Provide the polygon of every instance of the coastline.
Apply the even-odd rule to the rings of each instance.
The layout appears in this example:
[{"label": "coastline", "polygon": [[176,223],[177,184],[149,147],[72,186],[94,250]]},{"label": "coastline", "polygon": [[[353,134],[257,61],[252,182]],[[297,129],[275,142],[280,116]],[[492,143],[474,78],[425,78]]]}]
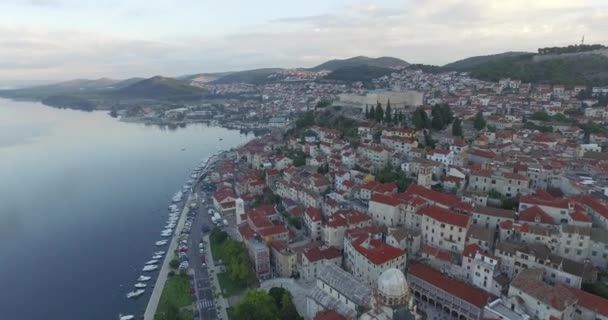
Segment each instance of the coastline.
[{"label": "coastline", "polygon": [[207,171],[210,165],[219,159],[226,151],[221,151],[216,154],[211,156],[204,165],[201,173],[195,182],[192,186],[187,198],[184,202],[184,207],[181,213],[179,221],[174,231],[170,244],[166,251],[162,266],[158,274],[155,284],[144,313],[144,320],[154,320],[161,296],[165,286],[169,273],[171,269],[169,265],[177,248],[178,240],[187,219],[190,209],[189,205],[193,199],[196,199],[196,188],[201,181],[208,173]]}]

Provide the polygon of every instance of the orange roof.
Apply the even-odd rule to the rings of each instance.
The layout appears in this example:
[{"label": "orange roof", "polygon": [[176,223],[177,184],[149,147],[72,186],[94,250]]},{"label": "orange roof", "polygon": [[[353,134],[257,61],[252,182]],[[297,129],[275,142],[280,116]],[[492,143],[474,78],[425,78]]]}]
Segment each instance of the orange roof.
[{"label": "orange roof", "polygon": [[313,247],[305,249],[302,253],[308,260],[310,262],[315,262],[321,260],[326,260],[335,259],[341,257],[341,253],[339,249],[330,245],[329,247]]},{"label": "orange roof", "polygon": [[374,193],[371,198],[371,201],[380,203],[394,207],[398,206],[401,203],[398,198],[391,196],[378,193]]},{"label": "orange roof", "polygon": [[324,310],[326,311],[321,311],[316,314],[313,320],[346,320],[348,319],[344,316],[333,310]]},{"label": "orange roof", "polygon": [[289,232],[287,228],[285,226],[281,225],[276,225],[278,226],[275,226],[259,230],[259,233],[263,236],[267,237],[268,236],[272,236]]},{"label": "orange roof", "polygon": [[589,310],[596,312],[603,315],[604,317],[608,317],[608,299],[603,298],[599,296],[589,293],[573,287],[567,287],[578,299],[578,305]]},{"label": "orange roof", "polygon": [[495,299],[494,296],[482,290],[460,281],[458,281],[424,264],[418,263],[409,267],[408,272],[408,276],[414,276],[458,298],[474,305],[482,309],[487,304]]},{"label": "orange roof", "polygon": [[321,212],[318,208],[308,207],[310,208],[306,208],[305,213],[313,222],[321,221],[322,220],[322,216]]},{"label": "orange roof", "polygon": [[420,210],[420,214],[428,216],[433,219],[440,222],[465,228],[467,227],[470,219],[469,215],[459,214],[443,208],[436,206],[431,206],[429,207],[423,208]]},{"label": "orange roof", "polygon": [[537,222],[545,224],[555,224],[555,220],[541,209],[541,208],[537,206],[533,206],[519,212],[519,220],[522,221],[533,222]]},{"label": "orange roof", "polygon": [[461,201],[455,196],[435,191],[428,189],[416,184],[410,184],[410,185],[404,194],[405,196],[410,195],[416,195],[429,201],[437,203],[447,207],[456,208],[467,212],[471,212],[472,208],[471,204],[465,203]]},{"label": "orange roof", "polygon": [[369,240],[369,246],[365,246],[361,243],[353,244],[354,249],[369,260],[371,262],[376,265],[381,265],[395,259],[405,255],[406,251],[392,246],[378,240]]}]

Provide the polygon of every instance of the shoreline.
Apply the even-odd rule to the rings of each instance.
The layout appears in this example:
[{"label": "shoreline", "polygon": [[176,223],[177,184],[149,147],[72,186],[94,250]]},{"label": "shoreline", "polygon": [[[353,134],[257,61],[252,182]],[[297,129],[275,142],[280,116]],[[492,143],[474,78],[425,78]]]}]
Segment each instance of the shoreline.
[{"label": "shoreline", "polygon": [[192,186],[187,198],[184,202],[184,206],[181,213],[180,218],[174,232],[170,243],[166,251],[162,266],[159,270],[153,290],[148,301],[144,315],[144,320],[154,320],[167,279],[171,269],[169,265],[177,248],[178,241],[188,216],[190,209],[189,205],[194,197],[196,199],[196,188],[201,181],[202,177],[207,175],[209,166],[220,158],[220,156],[227,151],[221,151],[216,154],[208,158],[207,161],[203,167],[202,172],[195,183]]}]

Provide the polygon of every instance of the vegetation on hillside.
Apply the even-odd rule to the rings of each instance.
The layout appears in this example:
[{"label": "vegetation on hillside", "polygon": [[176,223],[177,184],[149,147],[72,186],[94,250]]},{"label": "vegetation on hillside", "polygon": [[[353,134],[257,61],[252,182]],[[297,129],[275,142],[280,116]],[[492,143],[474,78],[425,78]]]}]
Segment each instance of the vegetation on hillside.
[{"label": "vegetation on hillside", "polygon": [[95,109],[95,104],[88,100],[84,98],[76,96],[70,95],[54,95],[43,99],[41,102],[46,105],[59,108],[78,109],[78,110],[91,111]]},{"label": "vegetation on hillside", "polygon": [[242,300],[229,311],[230,319],[237,320],[279,319],[282,320],[302,320],[303,318],[298,313],[293,302],[293,298],[290,292],[283,288],[274,287],[268,292],[260,289],[250,290],[246,292]]},{"label": "vegetation on hillside", "polygon": [[571,45],[564,47],[551,47],[539,48],[538,51],[539,54],[561,54],[572,53],[592,51],[600,49],[604,49],[607,47],[600,44],[596,44],[588,45],[583,44],[579,45]]},{"label": "vegetation on hillside", "polygon": [[210,232],[210,238],[212,254],[215,260],[222,260],[227,267],[225,272],[217,276],[223,275],[220,279],[220,284],[224,293],[228,296],[235,294],[254,283],[256,278],[246,250],[241,242],[230,239],[225,231],[215,228]]},{"label": "vegetation on hillside", "polygon": [[363,56],[352,57],[354,58],[344,59],[337,59],[331,60],[309,69],[307,69],[313,71],[328,70],[333,71],[345,67],[354,67],[364,65],[388,68],[393,67],[404,67],[409,65],[408,63],[400,59],[392,57],[387,57],[371,58]]},{"label": "vegetation on hillside", "polygon": [[342,67],[335,70],[326,76],[325,75],[325,79],[330,80],[335,80],[349,82],[359,82],[368,83],[372,80],[395,72],[395,70],[390,68],[381,67],[366,65],[360,65],[358,66],[354,66]]}]

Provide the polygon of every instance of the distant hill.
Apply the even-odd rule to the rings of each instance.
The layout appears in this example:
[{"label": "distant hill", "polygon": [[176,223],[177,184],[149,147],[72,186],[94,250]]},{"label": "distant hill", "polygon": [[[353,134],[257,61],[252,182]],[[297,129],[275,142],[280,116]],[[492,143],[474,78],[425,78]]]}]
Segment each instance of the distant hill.
[{"label": "distant hill", "polygon": [[532,55],[532,53],[520,52],[506,52],[497,54],[482,56],[475,56],[460,60],[444,65],[443,68],[449,70],[470,70],[470,69],[486,63],[502,60],[503,58],[516,57],[524,55]]},{"label": "distant hill", "polygon": [[334,71],[341,68],[348,67],[354,67],[364,65],[379,67],[389,68],[394,67],[405,67],[409,65],[407,62],[397,58],[391,57],[387,57],[371,58],[363,56],[358,56],[353,58],[345,59],[336,59],[328,61],[312,68],[306,69],[312,71],[316,71],[325,70]]},{"label": "distant hill", "polygon": [[248,83],[255,84],[262,83],[270,81],[269,76],[285,69],[279,68],[264,68],[260,69],[257,69],[241,71],[229,73],[211,82],[221,84],[228,83]]},{"label": "distant hill", "polygon": [[63,95],[86,94],[119,88],[141,80],[140,78],[135,78],[124,80],[120,80],[104,78],[92,80],[86,79],[77,79],[53,84],[38,86],[9,90],[4,90],[0,91],[0,96],[21,99],[30,99],[41,100],[50,96]]},{"label": "distant hill", "polygon": [[325,79],[330,80],[335,80],[349,82],[357,82],[355,81],[368,82],[373,79],[388,75],[396,71],[390,68],[381,67],[368,65],[360,65],[358,66],[348,66],[339,68],[333,71],[326,76],[325,75]]},{"label": "distant hill", "polygon": [[151,78],[138,81],[115,91],[111,93],[112,96],[128,98],[139,98],[165,100],[191,100],[200,98],[202,93],[201,89],[190,85],[182,81],[172,78],[156,76]]},{"label": "distant hill", "polygon": [[219,72],[217,73],[201,73],[185,75],[177,77],[176,79],[183,81],[187,81],[191,83],[193,81],[202,82],[206,83],[207,82],[211,82],[217,80],[230,74],[235,73],[233,72]]},{"label": "distant hill", "polygon": [[570,86],[577,85],[600,86],[608,85],[608,49],[604,49],[570,52],[568,47],[562,48],[542,48],[538,50],[543,53],[509,52],[492,55],[471,57],[441,66],[423,65],[410,65],[409,68],[422,70],[426,72],[434,73],[454,71],[469,72],[472,77],[488,81],[497,81],[503,78],[519,79],[524,82],[558,84],[562,84]]}]

